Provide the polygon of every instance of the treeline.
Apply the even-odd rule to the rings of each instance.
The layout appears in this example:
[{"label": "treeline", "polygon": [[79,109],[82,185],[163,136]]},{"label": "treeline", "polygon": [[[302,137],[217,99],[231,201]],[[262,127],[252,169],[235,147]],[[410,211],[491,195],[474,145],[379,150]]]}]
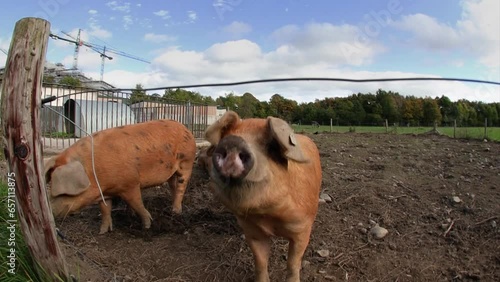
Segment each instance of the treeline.
[{"label": "treeline", "polygon": [[440,125],[453,125],[455,120],[458,126],[483,126],[486,118],[489,126],[500,126],[500,103],[493,103],[473,102],[466,100],[460,100],[453,103],[447,96],[419,98],[412,96],[403,96],[397,92],[387,91],[380,89],[374,93],[362,93],[354,94],[348,97],[318,99],[313,102],[301,103],[286,98],[279,94],[274,94],[269,101],[260,101],[250,93],[246,93],[241,96],[237,96],[232,93],[214,99],[208,96],[204,96],[199,93],[182,89],[167,89],[163,95],[147,95],[142,91],[142,85],[137,85],[137,90],[132,94],[131,103],[145,100],[162,98],[214,105],[235,111],[243,118],[275,116],[293,123],[310,124],[314,123],[329,125],[331,120],[337,125],[383,125],[386,119],[390,125],[394,124],[416,126],[431,126],[436,122]]}]

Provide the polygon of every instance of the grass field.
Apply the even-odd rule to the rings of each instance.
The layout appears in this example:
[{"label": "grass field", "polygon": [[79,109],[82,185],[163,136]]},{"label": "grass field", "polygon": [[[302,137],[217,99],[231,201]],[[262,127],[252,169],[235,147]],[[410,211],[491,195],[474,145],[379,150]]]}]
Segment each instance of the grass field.
[{"label": "grass field", "polygon": [[[386,128],[382,126],[334,126],[330,128],[330,126],[322,126],[316,127],[309,125],[294,125],[293,127],[296,132],[307,132],[311,133],[318,132],[331,132],[344,133],[348,132],[365,133],[386,133],[409,134],[422,134],[433,130],[433,127],[392,127]],[[453,127],[438,127],[438,131],[443,134],[451,137],[467,139],[485,139],[485,132],[484,127],[457,127],[455,133]],[[493,141],[500,141],[500,127],[489,127],[486,131],[486,139]]]}]

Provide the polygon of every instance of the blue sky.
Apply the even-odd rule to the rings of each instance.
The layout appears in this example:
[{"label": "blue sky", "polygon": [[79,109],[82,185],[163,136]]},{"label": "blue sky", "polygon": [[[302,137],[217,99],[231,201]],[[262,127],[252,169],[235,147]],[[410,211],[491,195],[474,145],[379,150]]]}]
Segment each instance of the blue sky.
[{"label": "blue sky", "polygon": [[[453,77],[500,81],[500,0],[427,1],[407,0],[364,0],[342,1],[275,0],[141,1],[54,0],[32,1],[20,0],[3,2],[0,20],[0,48],[8,50],[16,21],[24,17],[40,17],[50,21],[52,33],[64,37],[66,32],[74,37],[81,28],[81,40],[99,47],[105,46],[148,61],[150,64],[112,53],[113,60],[105,62],[104,80],[120,88],[132,88],[139,83],[148,88],[190,84],[224,82],[280,77],[316,77],[371,78],[420,76]],[[328,97],[340,97],[359,92],[374,92],[380,88],[420,97],[446,95],[455,101],[461,99],[489,102],[500,102],[500,87],[456,82],[408,82],[363,84],[319,82],[294,82],[197,89],[201,94],[215,97],[231,92],[240,95],[248,91],[261,100],[268,100],[275,92],[299,102],[307,102]],[[74,45],[58,40],[50,39],[46,59],[51,62],[61,62],[68,68],[72,67]],[[99,80],[101,61],[99,54],[86,47],[80,49],[77,67],[89,76]],[[5,65],[6,56],[0,51],[0,67]]]}]

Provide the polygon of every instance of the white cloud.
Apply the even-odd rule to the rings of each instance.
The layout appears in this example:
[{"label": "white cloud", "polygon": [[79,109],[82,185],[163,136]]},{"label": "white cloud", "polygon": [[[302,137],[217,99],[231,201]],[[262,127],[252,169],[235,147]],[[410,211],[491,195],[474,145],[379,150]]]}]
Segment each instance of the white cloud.
[{"label": "white cloud", "polygon": [[[96,71],[100,72],[101,64],[102,60],[100,54],[89,48],[84,46],[80,48],[78,58],[78,69],[86,73]],[[72,67],[74,59],[73,54],[72,54],[63,58],[61,62],[67,67]],[[116,64],[117,60],[116,56],[113,56],[113,60],[105,60],[105,66],[111,64]],[[91,76],[95,79],[99,79],[100,74],[96,76]]]},{"label": "white cloud", "polygon": [[242,22],[237,21],[233,21],[232,23],[228,25],[223,27],[222,30],[225,33],[229,34],[233,37],[237,38],[252,31],[252,28],[249,24]]},{"label": "white cloud", "polygon": [[130,11],[130,3],[128,2],[121,3],[120,1],[109,1],[111,2],[107,2],[106,4],[110,9],[114,11],[118,11],[126,13],[129,13]]},{"label": "white cloud", "polygon": [[154,43],[162,43],[170,41],[173,41],[177,38],[162,34],[148,33],[144,35],[144,40],[147,41]]},{"label": "white cloud", "polygon": [[329,23],[313,23],[302,27],[291,25],[285,26],[275,31],[272,36],[280,46],[277,50],[270,55],[275,56],[277,60],[285,62],[290,61],[294,65],[301,65],[320,62],[327,63],[333,66],[344,65],[352,65],[357,66],[369,64],[375,56],[385,50],[382,44],[370,39],[360,40],[363,34],[359,27],[345,24],[336,26]]},{"label": "white cloud", "polygon": [[415,14],[413,15],[403,16],[401,21],[393,24],[397,27],[411,32],[415,35],[411,44],[419,44],[429,49],[442,50],[447,50],[458,45],[462,40],[460,35],[453,27],[439,22],[435,19],[429,16],[422,14]]},{"label": "white cloud", "polygon": [[160,10],[153,13],[153,14],[157,16],[158,16],[163,19],[167,19],[171,18],[169,11],[165,10]]},{"label": "white cloud", "polygon": [[[100,15],[99,15],[98,11],[94,10],[90,10],[87,12],[91,15],[90,16],[87,22],[89,27],[88,34],[97,37],[101,39],[106,39],[112,37],[112,33],[107,30],[101,27],[98,20]],[[77,29],[76,29],[72,31],[74,37],[76,38],[77,34]],[[88,39],[81,39],[85,41]]]},{"label": "white cloud", "polygon": [[123,25],[124,29],[128,29],[134,22],[132,18],[132,16],[128,15],[124,15],[122,19],[123,23]]},{"label": "white cloud", "polygon": [[500,27],[500,2],[496,0],[464,0],[461,2],[463,10],[462,18],[453,25],[442,23],[436,19],[426,15],[418,14],[404,16],[401,20],[390,23],[393,26],[408,31],[413,35],[411,42],[412,46],[418,46],[432,50],[443,50],[447,51],[456,50],[462,50],[476,57],[484,65],[493,68],[498,68],[500,64]]},{"label": "white cloud", "polygon": [[216,62],[222,63],[229,62],[249,62],[261,59],[262,54],[259,46],[255,43],[248,40],[240,40],[236,41],[230,41],[223,43],[218,43],[213,45],[204,52],[205,56],[209,57],[211,61]]},{"label": "white cloud", "polygon": [[187,13],[189,21],[192,22],[196,21],[197,19],[197,13],[194,11],[188,11]]}]

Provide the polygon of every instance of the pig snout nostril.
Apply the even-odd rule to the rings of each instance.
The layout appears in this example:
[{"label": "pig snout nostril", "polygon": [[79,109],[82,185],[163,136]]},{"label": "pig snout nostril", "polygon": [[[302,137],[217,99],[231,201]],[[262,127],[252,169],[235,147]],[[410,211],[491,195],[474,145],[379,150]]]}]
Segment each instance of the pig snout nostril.
[{"label": "pig snout nostril", "polygon": [[239,156],[240,160],[244,163],[247,163],[250,158],[250,155],[248,153],[244,152],[240,152],[238,156]]}]

